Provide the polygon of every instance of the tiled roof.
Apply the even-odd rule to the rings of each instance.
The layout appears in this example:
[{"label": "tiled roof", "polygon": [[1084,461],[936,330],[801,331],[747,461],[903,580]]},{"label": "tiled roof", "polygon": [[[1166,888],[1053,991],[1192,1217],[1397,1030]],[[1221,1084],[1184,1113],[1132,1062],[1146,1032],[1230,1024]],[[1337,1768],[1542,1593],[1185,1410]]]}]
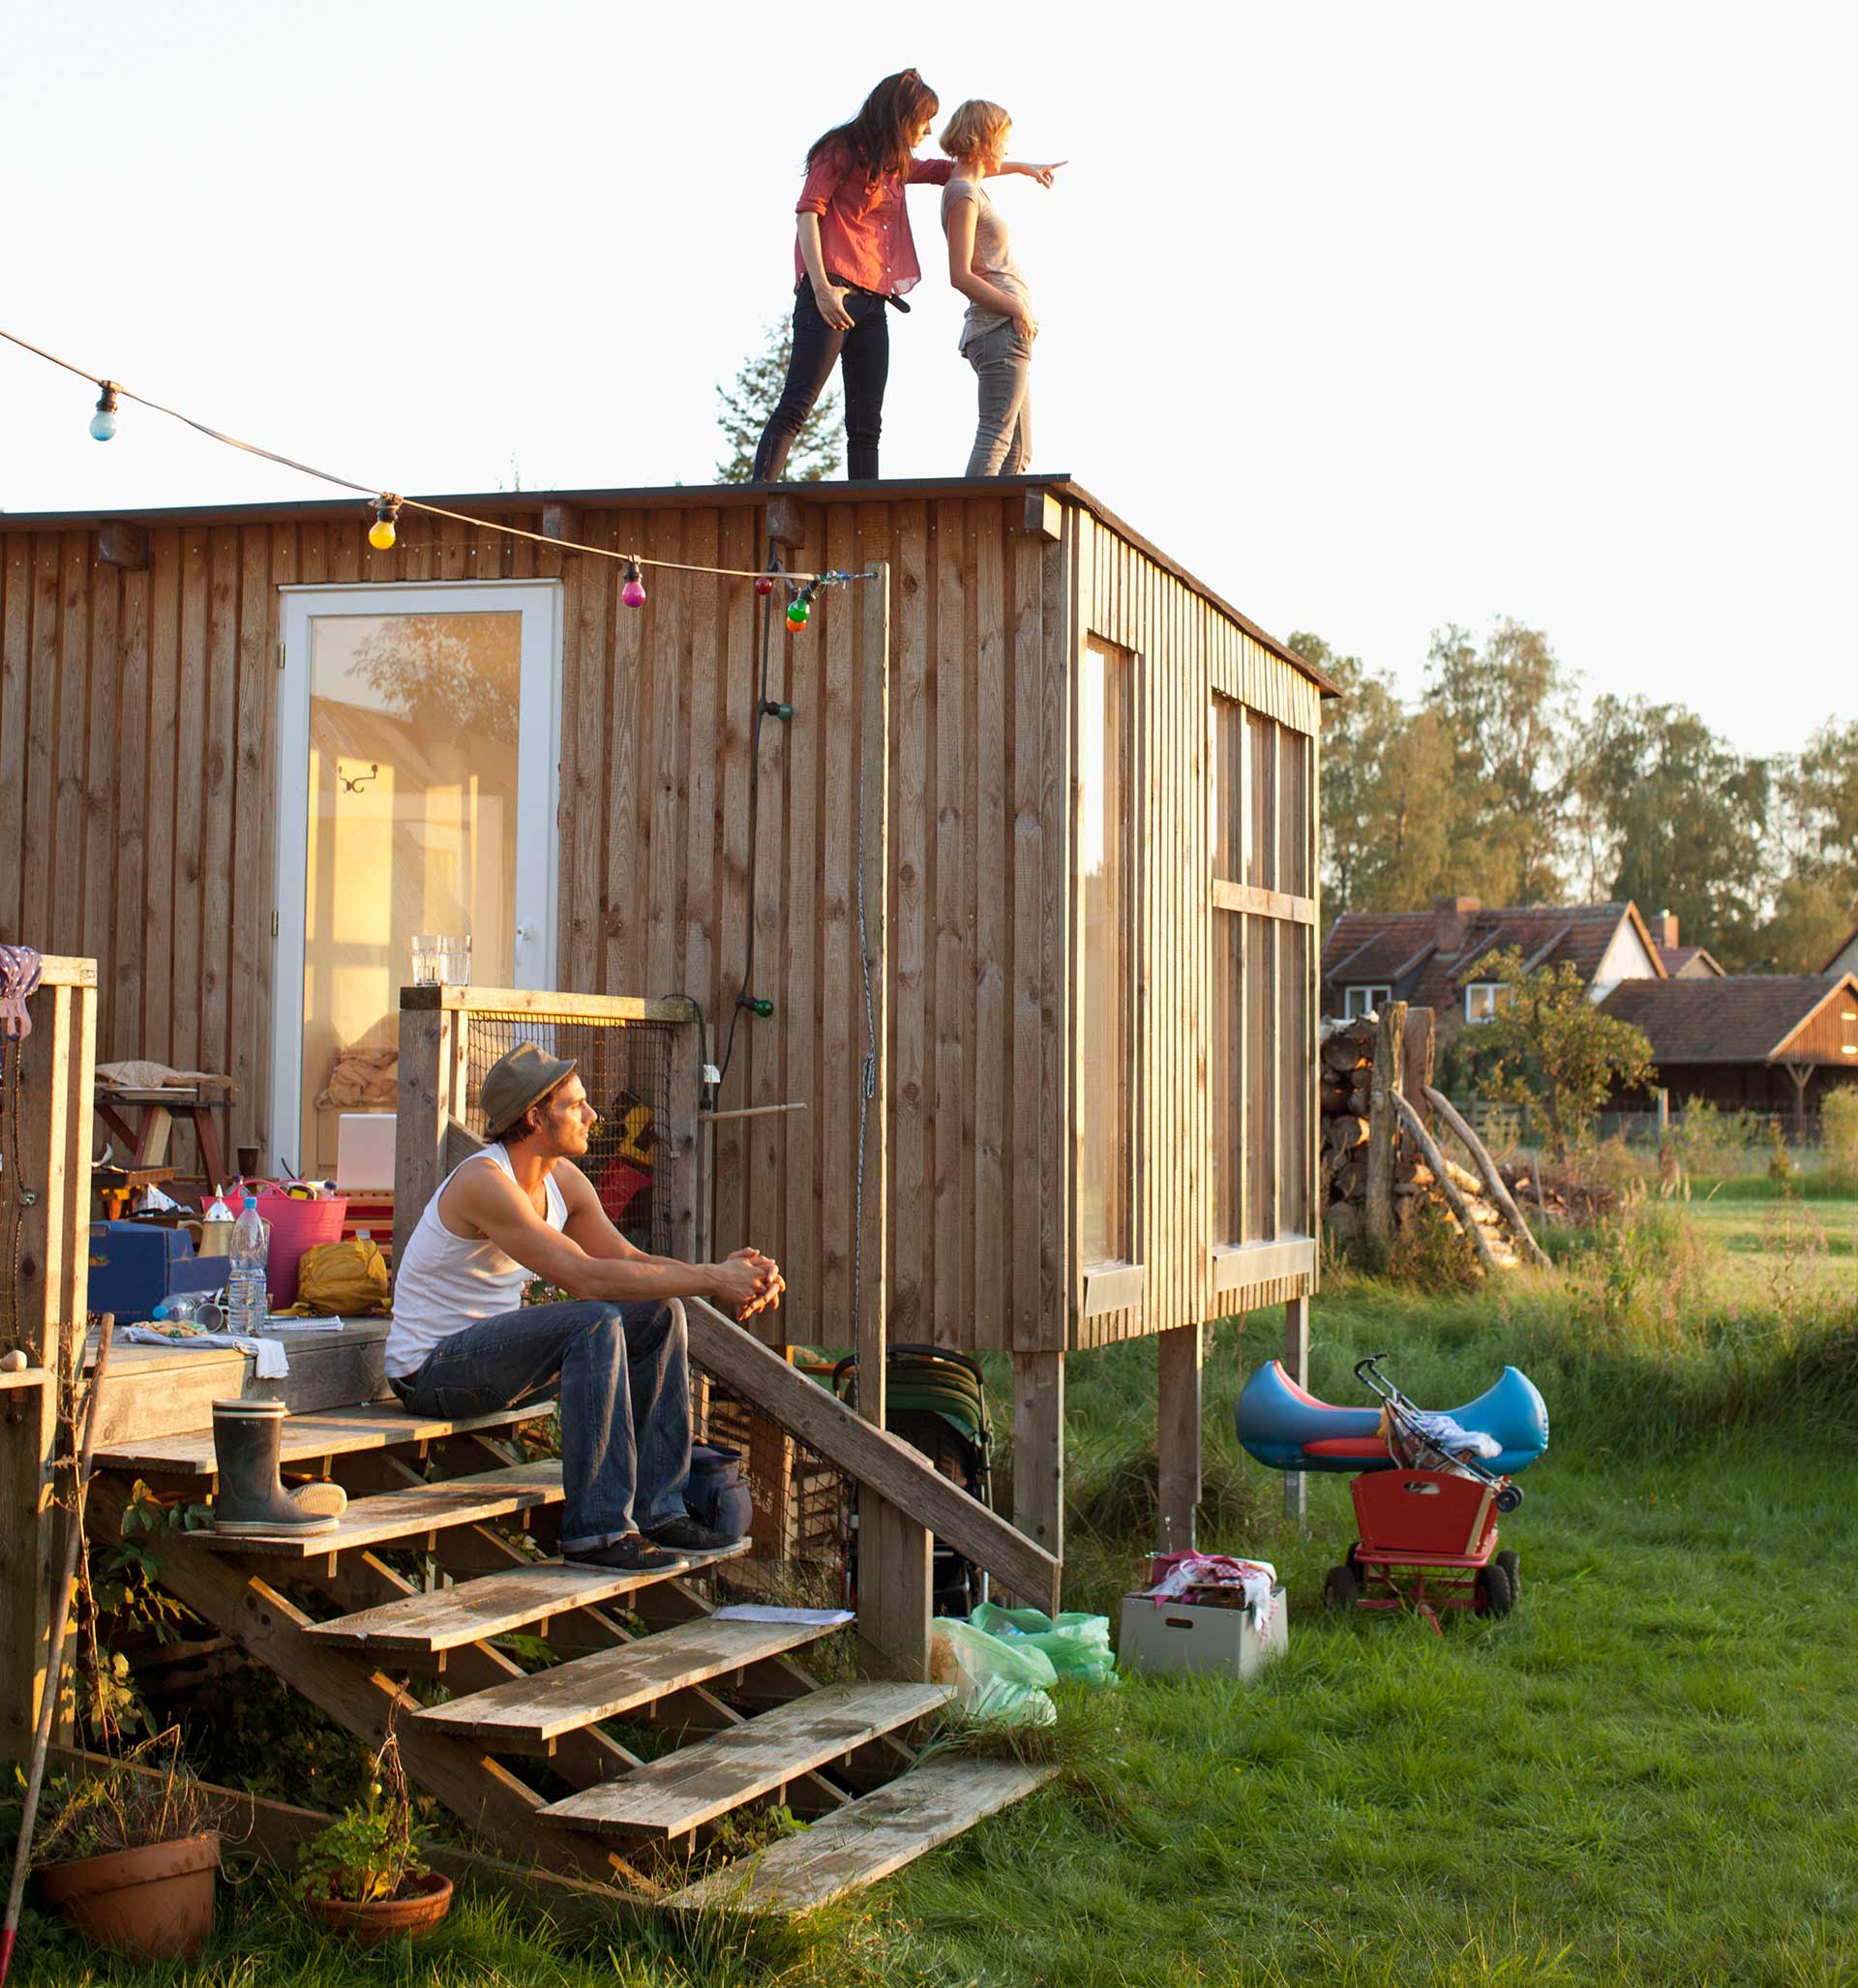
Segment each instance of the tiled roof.
[{"label": "tiled roof", "polygon": [[1447,1009],[1457,1005],[1480,961],[1493,951],[1515,946],[1534,966],[1569,961],[1590,982],[1631,908],[1626,902],[1578,906],[1483,907],[1465,914],[1465,944],[1447,954],[1435,945],[1440,914],[1434,910],[1390,913],[1344,913],[1327,935],[1321,958],[1321,981],[1336,990],[1325,1005],[1340,1008],[1340,990],[1355,984],[1386,984],[1408,1003]]},{"label": "tiled roof", "polygon": [[[1661,945],[1657,949],[1667,976],[1677,978],[1698,961],[1702,963],[1704,973],[1710,976],[1722,976],[1723,970],[1706,949],[1699,946],[1665,947]],[[1695,978],[1700,977],[1693,971],[1689,977]]]},{"label": "tiled roof", "polygon": [[1838,970],[1838,964],[1843,955],[1858,942],[1858,927],[1856,927],[1837,946],[1820,970],[1821,975],[1829,975]]},{"label": "tiled roof", "polygon": [[1656,1062],[1678,1064],[1764,1063],[1830,993],[1826,977],[1776,976],[1622,980],[1601,1003],[1605,1011],[1639,1027],[1649,1038]]}]

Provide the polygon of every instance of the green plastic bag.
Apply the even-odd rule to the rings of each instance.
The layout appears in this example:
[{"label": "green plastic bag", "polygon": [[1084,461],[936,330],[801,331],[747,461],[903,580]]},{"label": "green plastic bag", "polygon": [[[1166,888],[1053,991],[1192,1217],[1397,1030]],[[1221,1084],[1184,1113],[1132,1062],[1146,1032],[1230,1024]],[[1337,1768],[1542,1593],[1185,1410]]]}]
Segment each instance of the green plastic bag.
[{"label": "green plastic bag", "polygon": [[984,1602],[973,1611],[973,1624],[1016,1648],[1035,1650],[1046,1656],[1059,1679],[1096,1684],[1117,1682],[1108,1616],[1069,1611],[1051,1618],[1034,1608],[1007,1609]]},{"label": "green plastic bag", "polygon": [[1053,1664],[1043,1652],[1027,1646],[1022,1639],[1005,1641],[958,1618],[938,1618],[932,1624],[930,1679],[953,1686],[954,1701],[972,1717],[1008,1725],[1051,1725],[1057,1718],[1048,1688],[1057,1681]]}]

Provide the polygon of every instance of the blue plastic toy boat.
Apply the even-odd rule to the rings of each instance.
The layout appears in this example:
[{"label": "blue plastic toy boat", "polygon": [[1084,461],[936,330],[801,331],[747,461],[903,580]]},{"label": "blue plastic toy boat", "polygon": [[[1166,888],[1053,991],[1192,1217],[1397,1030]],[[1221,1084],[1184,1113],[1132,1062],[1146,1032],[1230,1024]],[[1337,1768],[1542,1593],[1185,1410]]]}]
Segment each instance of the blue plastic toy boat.
[{"label": "blue plastic toy boat", "polygon": [[[1394,1465],[1382,1435],[1380,1407],[1342,1407],[1320,1401],[1297,1384],[1275,1359],[1254,1372],[1243,1391],[1236,1409],[1237,1433],[1244,1449],[1261,1462],[1281,1470],[1357,1473]],[[1496,1475],[1514,1475],[1544,1454],[1548,1440],[1547,1410],[1540,1392],[1522,1371],[1507,1366],[1495,1384],[1471,1402],[1446,1412],[1466,1431],[1487,1434],[1500,1444],[1500,1455],[1483,1460],[1484,1468]]]}]

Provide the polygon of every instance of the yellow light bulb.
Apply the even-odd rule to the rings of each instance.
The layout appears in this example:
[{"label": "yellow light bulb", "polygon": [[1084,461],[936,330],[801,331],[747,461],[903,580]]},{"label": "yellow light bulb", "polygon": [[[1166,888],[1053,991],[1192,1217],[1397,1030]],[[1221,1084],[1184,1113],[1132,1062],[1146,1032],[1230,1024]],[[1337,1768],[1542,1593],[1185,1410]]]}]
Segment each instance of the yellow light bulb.
[{"label": "yellow light bulb", "polygon": [[397,538],[396,527],[390,520],[381,519],[372,527],[368,535],[370,544],[375,549],[383,552],[393,548]]}]

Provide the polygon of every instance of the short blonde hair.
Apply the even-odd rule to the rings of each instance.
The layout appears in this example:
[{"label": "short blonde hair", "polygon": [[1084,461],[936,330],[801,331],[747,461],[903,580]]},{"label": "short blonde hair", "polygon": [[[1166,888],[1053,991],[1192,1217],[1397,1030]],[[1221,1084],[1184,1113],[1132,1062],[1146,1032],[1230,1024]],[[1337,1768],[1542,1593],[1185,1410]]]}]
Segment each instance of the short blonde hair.
[{"label": "short blonde hair", "polygon": [[1001,105],[985,100],[968,100],[959,105],[941,134],[940,146],[944,153],[957,160],[981,157],[997,149],[1011,127],[1011,117]]}]

